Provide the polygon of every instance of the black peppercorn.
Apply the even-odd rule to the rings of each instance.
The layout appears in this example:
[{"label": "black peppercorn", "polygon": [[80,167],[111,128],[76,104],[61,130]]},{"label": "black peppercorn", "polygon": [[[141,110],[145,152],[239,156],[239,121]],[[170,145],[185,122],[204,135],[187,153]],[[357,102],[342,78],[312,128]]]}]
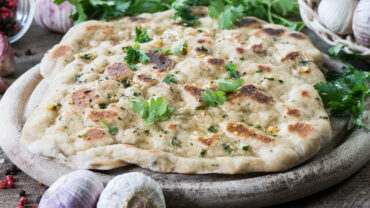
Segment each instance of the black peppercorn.
[{"label": "black peppercorn", "polygon": [[26,196],[26,192],[23,190],[22,189],[19,193],[20,198],[21,197],[25,197]]}]

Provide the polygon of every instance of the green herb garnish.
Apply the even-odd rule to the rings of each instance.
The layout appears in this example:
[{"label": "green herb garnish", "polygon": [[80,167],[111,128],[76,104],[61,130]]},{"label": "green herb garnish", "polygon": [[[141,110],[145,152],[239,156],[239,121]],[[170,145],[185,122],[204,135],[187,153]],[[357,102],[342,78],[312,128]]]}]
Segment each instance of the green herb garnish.
[{"label": "green herb garnish", "polygon": [[129,107],[133,110],[139,113],[139,116],[145,120],[145,125],[151,125],[158,121],[162,121],[167,119],[172,115],[175,110],[175,107],[169,108],[169,101],[165,100],[161,97],[159,97],[156,99],[153,98],[149,100],[150,101],[146,100],[130,99],[131,103],[130,101]]},{"label": "green herb garnish", "polygon": [[236,70],[236,64],[230,63],[226,65],[225,68],[228,72],[229,71],[230,76],[235,79],[238,79],[239,77],[239,76]]},{"label": "green herb garnish", "polygon": [[175,83],[176,85],[177,81],[170,75],[166,75],[166,76],[163,80],[163,82],[168,83],[166,84]]},{"label": "green herb garnish", "polygon": [[263,78],[270,81],[276,80],[274,78],[266,77]]},{"label": "green herb garnish", "polygon": [[228,93],[235,92],[244,82],[244,80],[242,79],[233,80],[231,79],[219,79],[215,81],[218,83],[218,90],[223,91],[223,92]]},{"label": "green herb garnish", "polygon": [[118,128],[116,127],[110,127],[102,118],[98,118],[99,121],[107,128],[109,133],[114,136],[115,135],[117,134],[118,130]]},{"label": "green herb garnish", "polygon": [[203,149],[200,153],[201,156],[204,157],[206,155],[207,151]]},{"label": "green herb garnish", "polygon": [[152,40],[148,35],[147,33],[147,29],[146,28],[143,32],[141,27],[136,27],[135,31],[136,35],[135,41],[141,43],[143,43],[148,42]]},{"label": "green herb garnish", "polygon": [[147,53],[146,51],[137,50],[141,47],[136,43],[135,42],[134,46],[131,46],[126,49],[126,56],[123,58],[132,70],[136,69],[136,65],[139,61],[140,62],[144,64],[147,64],[149,60],[149,56],[148,58]]},{"label": "green herb garnish", "polygon": [[216,133],[217,131],[217,130],[212,124],[208,129],[208,131],[213,132],[211,133]]},{"label": "green herb garnish", "polygon": [[183,39],[178,43],[178,45],[173,48],[172,47],[172,52],[177,55],[181,55],[186,53],[185,47],[186,45],[186,41],[187,40]]},{"label": "green herb garnish", "polygon": [[247,146],[243,146],[242,149],[243,151],[247,151],[251,148],[250,147],[248,144]]},{"label": "green herb garnish", "polygon": [[326,108],[328,108],[333,116],[350,116],[353,118],[352,121],[355,125],[355,128],[362,128],[370,129],[369,127],[365,126],[362,120],[365,109],[365,101],[366,97],[370,95],[370,90],[367,84],[370,80],[370,72],[360,71],[356,69],[350,65],[346,65],[348,66],[342,68],[342,72],[333,71],[329,71],[326,75],[329,82],[321,82],[314,85],[315,89],[318,90],[320,96]]},{"label": "green herb garnish", "polygon": [[173,19],[175,20],[179,18],[181,18],[180,23],[187,26],[192,26],[198,22],[199,21],[197,17],[193,15],[190,9],[189,8],[190,4],[194,1],[188,0],[175,0],[171,5],[171,6],[175,11],[175,13]]},{"label": "green herb garnish", "polygon": [[232,152],[232,150],[229,144],[224,144],[223,147],[225,151],[229,154],[233,153]]},{"label": "green herb garnish", "polygon": [[214,107],[218,105],[222,105],[227,99],[225,95],[225,92],[221,91],[213,91],[208,88],[206,88],[206,90],[201,93],[201,96],[205,104],[210,106]]},{"label": "green herb garnish", "polygon": [[340,59],[346,61],[354,60],[359,59],[363,59],[363,56],[355,54],[349,54],[345,53],[343,49],[344,49],[345,45],[346,44],[340,43],[339,43],[333,47],[329,48],[328,51],[328,55],[333,58]]}]

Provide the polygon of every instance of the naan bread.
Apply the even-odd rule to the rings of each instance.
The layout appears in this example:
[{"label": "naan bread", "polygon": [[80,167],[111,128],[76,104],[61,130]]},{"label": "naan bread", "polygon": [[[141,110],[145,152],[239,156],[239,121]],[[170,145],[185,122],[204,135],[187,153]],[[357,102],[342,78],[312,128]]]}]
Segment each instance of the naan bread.
[{"label": "naan bread", "polygon": [[[130,164],[136,164],[142,167],[161,172],[192,173],[216,173],[233,174],[237,173],[282,171],[299,164],[311,157],[331,138],[330,122],[317,92],[313,87],[315,83],[326,80],[319,69],[324,61],[322,55],[304,34],[251,17],[240,19],[235,30],[221,30],[217,28],[217,21],[208,17],[206,9],[198,8],[196,12],[202,16],[197,27],[184,27],[172,20],[173,10],[109,22],[89,21],[75,26],[65,36],[62,41],[47,53],[41,62],[41,71],[50,86],[41,103],[28,119],[23,129],[22,142],[31,151],[57,160],[78,169],[110,169]],[[201,93],[204,89],[217,87],[215,80],[219,78],[230,78],[229,72],[225,70],[225,64],[234,63],[245,84],[237,91],[228,95],[225,103],[216,107],[197,108],[203,104]],[[137,113],[129,108],[129,98],[146,99],[160,97],[170,101],[170,106],[177,109],[169,119],[147,126]],[[147,30],[151,41],[139,44],[141,50],[148,51],[149,64],[137,64],[137,71],[130,70],[124,60],[125,48],[134,45],[135,29],[138,25]],[[154,50],[160,47],[163,51],[175,47],[185,38],[187,55],[164,55]],[[101,118],[113,127],[118,127],[118,133],[113,137],[97,118]],[[178,82],[167,84],[162,80],[169,74]]]}]

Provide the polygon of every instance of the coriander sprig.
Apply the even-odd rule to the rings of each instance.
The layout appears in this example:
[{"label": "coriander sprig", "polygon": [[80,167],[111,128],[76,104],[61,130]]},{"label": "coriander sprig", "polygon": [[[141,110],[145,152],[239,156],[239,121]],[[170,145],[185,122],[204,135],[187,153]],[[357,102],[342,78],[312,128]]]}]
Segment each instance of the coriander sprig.
[{"label": "coriander sprig", "polygon": [[118,128],[116,127],[110,127],[102,118],[98,118],[99,121],[107,128],[109,133],[114,136],[115,135],[117,134],[118,130]]}]

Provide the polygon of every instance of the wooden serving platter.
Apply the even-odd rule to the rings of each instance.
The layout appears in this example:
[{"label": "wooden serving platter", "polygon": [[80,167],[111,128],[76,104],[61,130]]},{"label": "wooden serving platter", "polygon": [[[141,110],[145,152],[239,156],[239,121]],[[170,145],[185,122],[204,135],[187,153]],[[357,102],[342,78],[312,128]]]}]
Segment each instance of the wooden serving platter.
[{"label": "wooden serving platter", "polygon": [[[115,176],[123,173],[136,171],[145,173],[153,178],[162,186],[167,205],[171,207],[253,207],[266,206],[285,202],[306,196],[315,193],[331,186],[343,180],[353,174],[370,160],[370,134],[363,129],[351,134],[347,132],[348,119],[332,119],[333,137],[332,141],[313,158],[297,167],[284,172],[272,173],[228,175],[209,174],[201,175],[166,174],[154,172],[133,165],[108,171],[95,171],[105,183]],[[38,64],[20,77],[7,91],[0,104],[0,145],[10,160],[26,173],[35,179],[49,185],[62,175],[72,171],[72,169],[51,159],[29,152],[20,142],[21,131],[24,123],[29,115],[38,104],[48,85],[41,77]],[[338,68],[339,64],[326,58],[326,63],[329,63],[331,68]]]}]

